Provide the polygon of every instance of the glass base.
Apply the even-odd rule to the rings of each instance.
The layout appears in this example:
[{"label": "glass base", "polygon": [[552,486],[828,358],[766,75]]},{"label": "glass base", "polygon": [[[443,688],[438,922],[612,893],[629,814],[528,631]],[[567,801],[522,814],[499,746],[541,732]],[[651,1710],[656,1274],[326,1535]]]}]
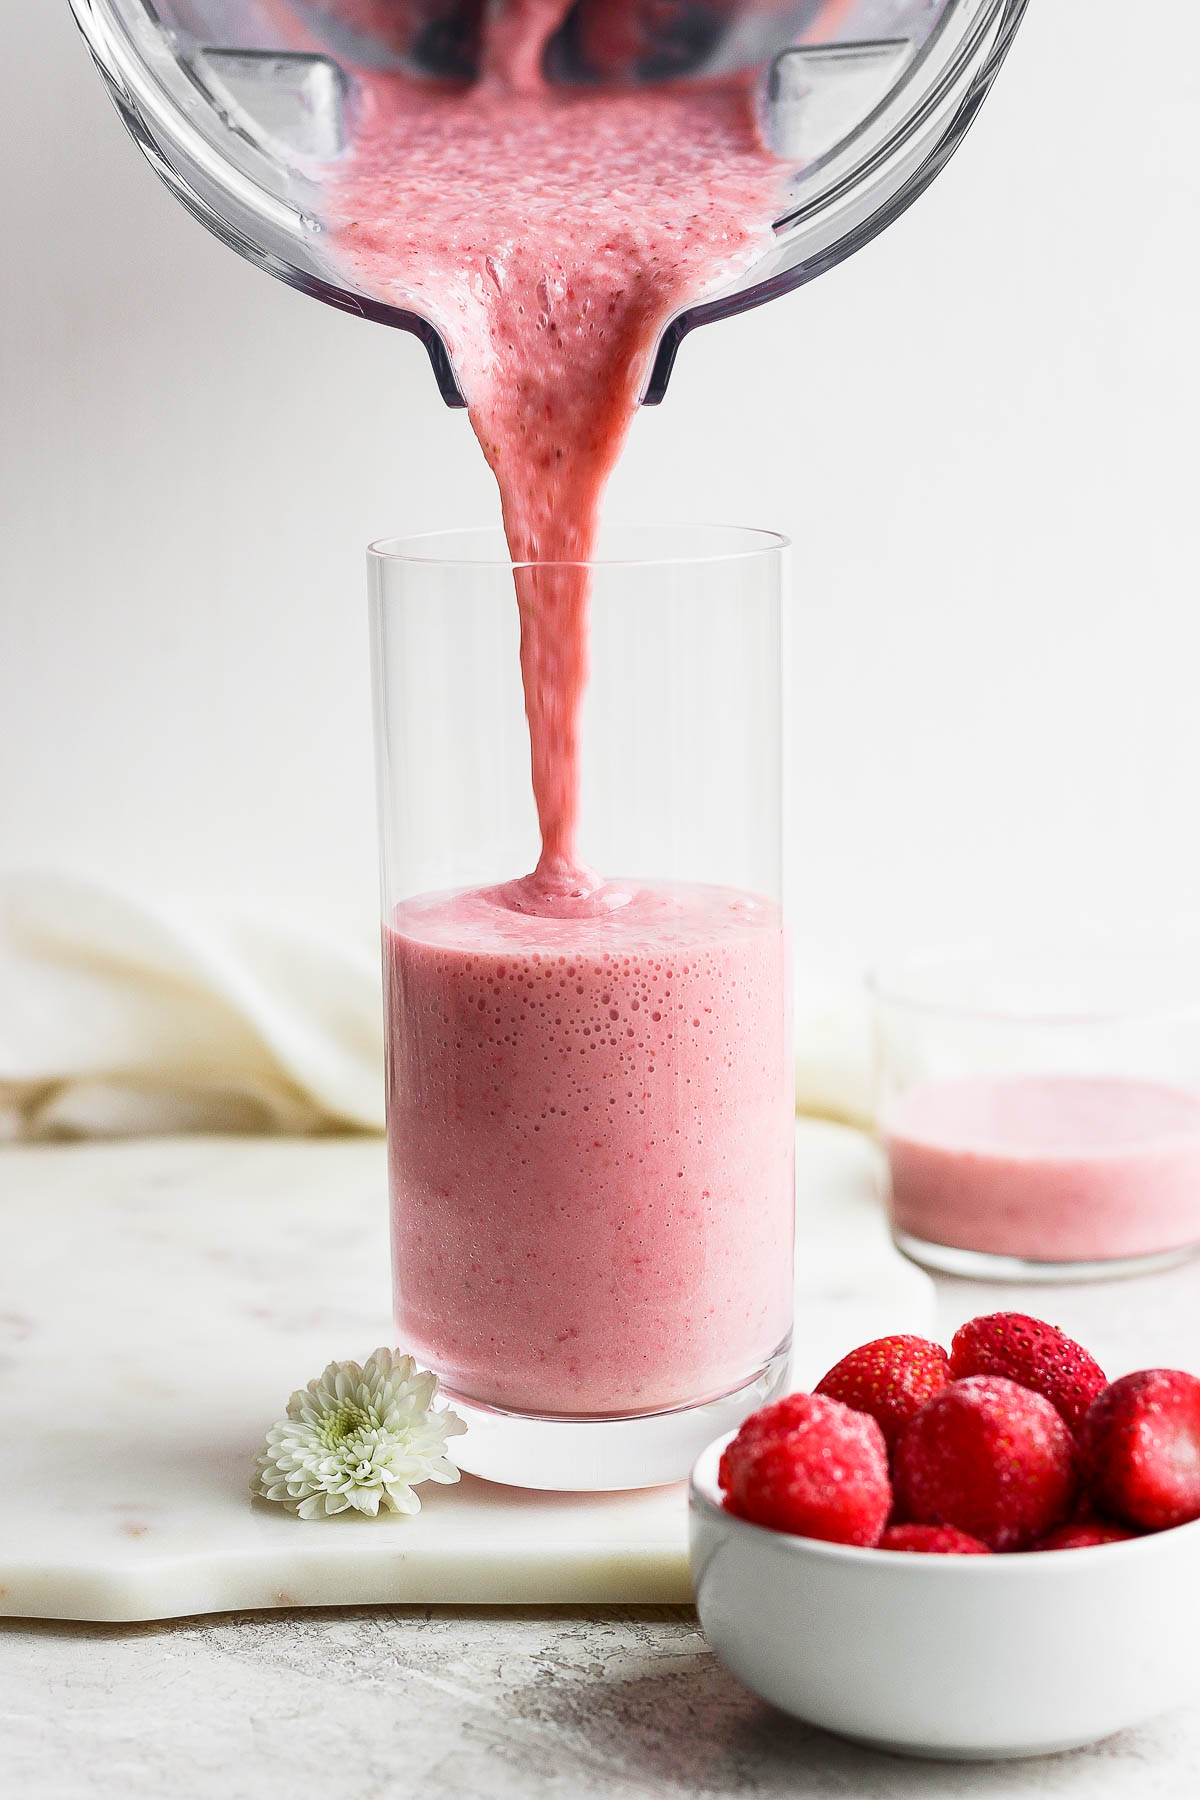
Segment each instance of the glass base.
[{"label": "glass base", "polygon": [[450,1455],[463,1471],[497,1483],[531,1489],[591,1492],[626,1490],[670,1484],[685,1478],[699,1453],[716,1438],[737,1428],[748,1415],[784,1390],[790,1355],[789,1339],[750,1382],[716,1399],[653,1414],[575,1419],[539,1417],[487,1407],[444,1388],[441,1395],[469,1427],[465,1436],[451,1440]]},{"label": "glass base", "polygon": [[1037,1284],[1054,1284],[1117,1279],[1156,1273],[1179,1265],[1197,1255],[1200,1247],[1195,1245],[1139,1256],[1105,1260],[1043,1261],[976,1251],[929,1242],[893,1227],[892,1235],[895,1245],[906,1257],[932,1272],[979,1281]]}]

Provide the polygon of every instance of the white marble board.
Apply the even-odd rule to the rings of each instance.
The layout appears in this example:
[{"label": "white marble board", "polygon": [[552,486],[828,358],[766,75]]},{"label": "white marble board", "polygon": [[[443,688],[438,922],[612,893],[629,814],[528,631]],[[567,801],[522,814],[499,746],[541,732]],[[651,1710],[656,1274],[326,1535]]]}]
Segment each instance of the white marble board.
[{"label": "white marble board", "polygon": [[[334,1357],[362,1357],[390,1338],[383,1146],[375,1139],[286,1140],[197,1138],[0,1150],[0,1615],[119,1621],[245,1609],[380,1602],[497,1604],[678,1602],[690,1598],[683,1486],[625,1495],[549,1495],[496,1487],[469,1477],[453,1488],[428,1487],[419,1517],[303,1522],[247,1496],[247,1473],[264,1432],[289,1395]],[[852,1343],[886,1330],[931,1328],[933,1286],[890,1249],[876,1204],[876,1153],[854,1132],[808,1123],[798,1130],[800,1214],[796,1381],[811,1381]]]}]

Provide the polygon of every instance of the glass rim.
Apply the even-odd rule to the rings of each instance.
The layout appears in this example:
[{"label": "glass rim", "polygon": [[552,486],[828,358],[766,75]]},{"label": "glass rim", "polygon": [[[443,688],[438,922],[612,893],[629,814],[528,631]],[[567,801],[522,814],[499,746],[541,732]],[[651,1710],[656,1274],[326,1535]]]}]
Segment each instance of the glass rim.
[{"label": "glass rim", "polygon": [[416,566],[469,569],[583,569],[684,567],[748,561],[785,552],[793,546],[787,535],[763,528],[709,523],[687,524],[617,524],[607,529],[614,535],[627,534],[634,536],[676,532],[682,536],[708,534],[744,539],[739,546],[706,552],[699,548],[678,554],[644,555],[597,555],[590,558],[514,560],[506,555],[436,554],[436,546],[475,539],[502,546],[504,539],[501,527],[467,527],[379,538],[368,544],[367,555],[372,561]]},{"label": "glass rim", "polygon": [[[1159,993],[1123,1003],[1097,1000],[1094,1005],[1038,1005],[1027,1000],[1006,1004],[993,999],[945,997],[920,988],[922,980],[957,970],[970,971],[1015,967],[1023,947],[1037,962],[1046,961],[1063,947],[1047,942],[1006,950],[991,943],[960,943],[931,948],[873,963],[865,972],[865,984],[872,1003],[929,1018],[1029,1027],[1080,1028],[1182,1019],[1200,1015],[1200,982],[1193,976],[1182,980],[1172,997]],[[1155,960],[1164,965],[1173,950],[1189,946],[1200,966],[1200,931],[1168,932],[1164,938],[1115,933],[1084,934],[1072,947],[1076,953],[1103,954],[1147,967]]]}]

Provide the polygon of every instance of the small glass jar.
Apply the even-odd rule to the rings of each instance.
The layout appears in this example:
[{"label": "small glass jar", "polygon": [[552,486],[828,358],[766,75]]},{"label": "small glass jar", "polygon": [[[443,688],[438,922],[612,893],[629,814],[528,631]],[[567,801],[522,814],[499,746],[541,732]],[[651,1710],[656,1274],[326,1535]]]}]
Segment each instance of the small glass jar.
[{"label": "small glass jar", "polygon": [[[592,564],[512,564],[500,533],[461,532],[375,544],[370,556],[382,856],[389,1161],[397,1342],[433,1370],[469,1429],[454,1450],[463,1468],[526,1487],[597,1489],[647,1486],[682,1478],[699,1450],[771,1396],[785,1375],[792,1317],[794,1103],[787,952],[781,909],[781,640],[787,542],[769,533],[716,528],[609,530]],[[560,603],[587,594],[590,672],[578,738],[580,845],[597,883],[586,892],[539,895],[525,878],[539,858],[514,583]]]},{"label": "small glass jar", "polygon": [[1181,1260],[1200,1246],[1200,979],[1200,945],[1169,938],[1134,944],[1088,933],[1067,946],[1002,954],[989,950],[932,953],[877,972],[872,981],[877,1031],[878,1114],[888,1161],[890,1214],[895,1242],[911,1258],[937,1271],[983,1279],[1061,1281],[1140,1273]]}]

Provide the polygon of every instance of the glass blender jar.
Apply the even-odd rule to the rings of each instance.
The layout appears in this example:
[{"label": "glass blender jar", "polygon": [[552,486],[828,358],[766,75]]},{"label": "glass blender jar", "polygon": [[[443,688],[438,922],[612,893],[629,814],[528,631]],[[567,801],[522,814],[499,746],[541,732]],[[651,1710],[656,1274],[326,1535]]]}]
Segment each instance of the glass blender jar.
[{"label": "glass blender jar", "polygon": [[[688,82],[755,69],[765,139],[795,170],[770,248],[723,291],[677,313],[662,333],[642,401],[662,400],[680,342],[694,327],[747,309],[810,281],[867,243],[905,210],[945,164],[969,128],[1009,47],[1028,0],[641,0],[577,0],[548,46],[543,73],[566,87]],[[320,170],[341,155],[352,127],[360,70],[399,69],[429,81],[470,80],[477,65],[484,0],[71,0],[72,9],[123,118],[153,167],[185,206],[225,243],[278,278],[328,304],[415,333],[427,347],[442,395],[450,406],[464,404],[447,348],[428,319],[357,289],[324,257],[318,199]]]}]

